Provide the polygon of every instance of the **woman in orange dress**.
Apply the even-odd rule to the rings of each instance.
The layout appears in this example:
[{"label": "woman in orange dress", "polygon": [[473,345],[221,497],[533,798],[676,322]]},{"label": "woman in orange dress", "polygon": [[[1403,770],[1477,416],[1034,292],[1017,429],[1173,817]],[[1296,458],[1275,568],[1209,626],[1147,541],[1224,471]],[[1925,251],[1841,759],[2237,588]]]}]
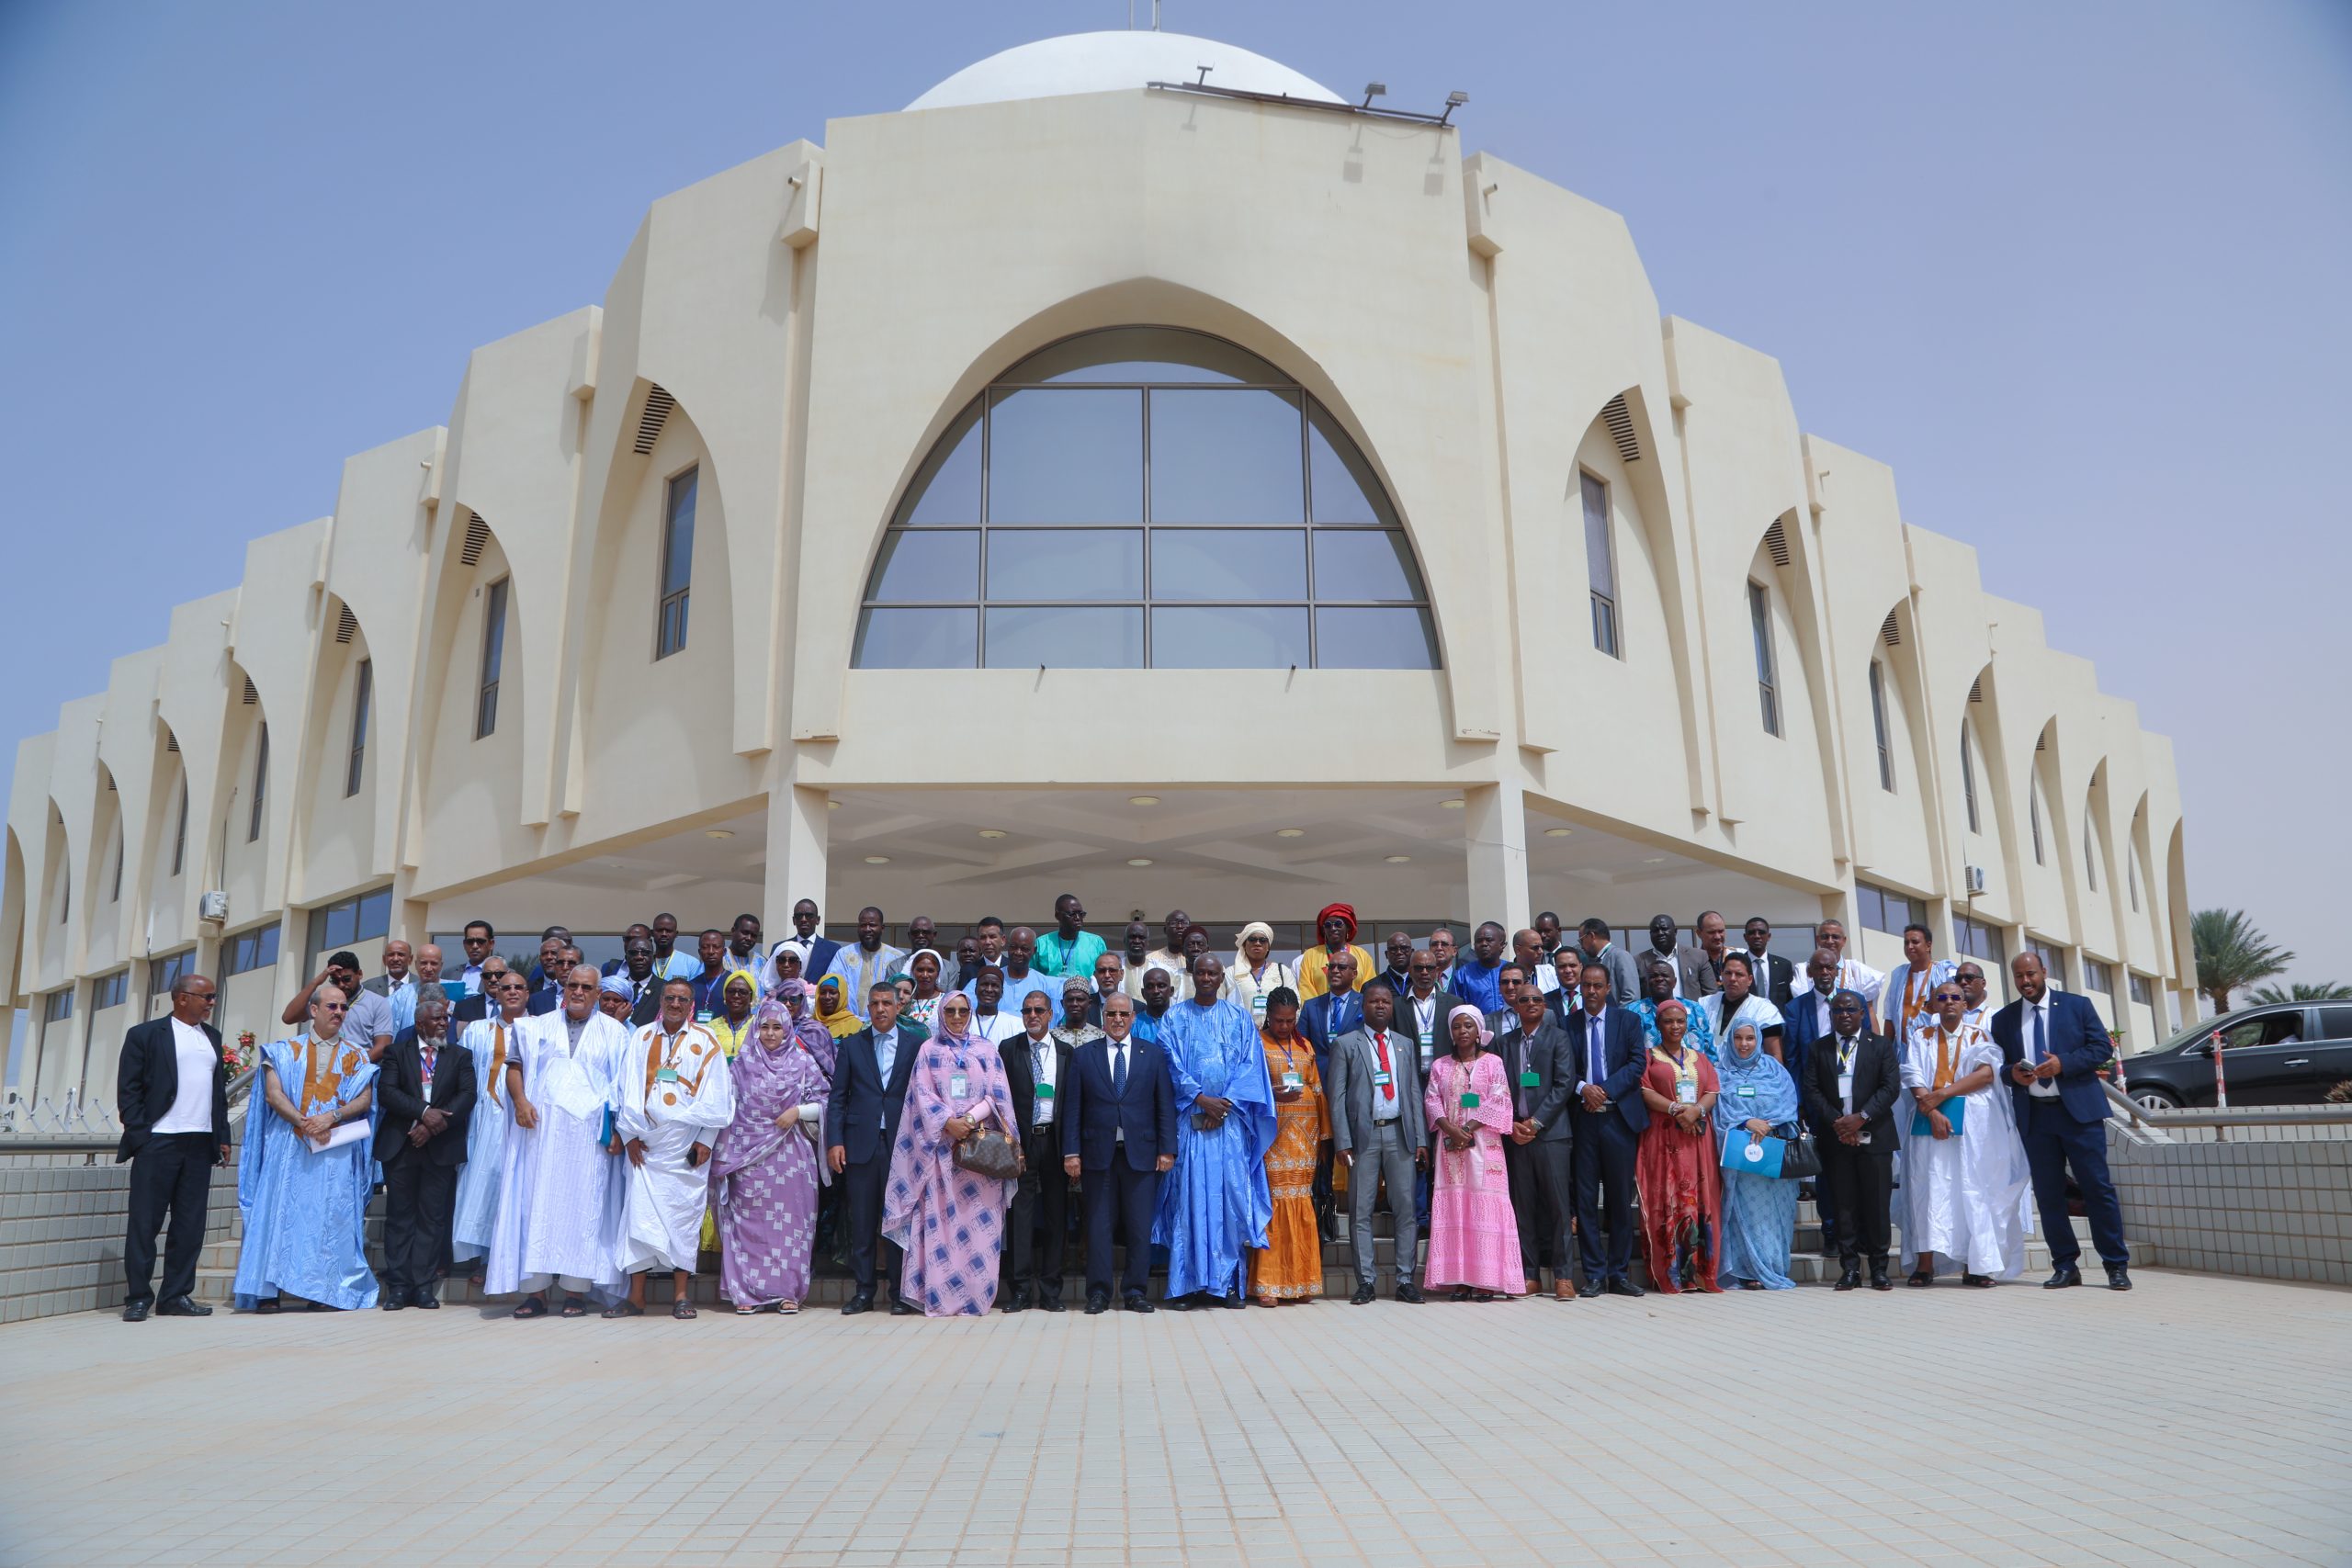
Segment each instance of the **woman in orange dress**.
[{"label": "woman in orange dress", "polygon": [[1659,1002],[1655,1017],[1661,1042],[1649,1053],[1640,1089],[1650,1114],[1650,1127],[1640,1136],[1636,1164],[1645,1257],[1653,1289],[1670,1294],[1688,1289],[1717,1292],[1722,1213],[1721,1177],[1711,1111],[1721,1088],[1713,1064],[1687,1038],[1688,1009],[1680,1000]]},{"label": "woman in orange dress", "polygon": [[1284,986],[1270,991],[1261,1037],[1274,1093],[1277,1132],[1265,1160],[1272,1206],[1266,1247],[1250,1254],[1250,1286],[1258,1305],[1272,1307],[1292,1302],[1311,1301],[1323,1292],[1322,1268],[1313,1196],[1313,1180],[1319,1145],[1329,1136],[1329,1107],[1321,1089],[1311,1043],[1295,1032],[1299,1003],[1295,993]]}]

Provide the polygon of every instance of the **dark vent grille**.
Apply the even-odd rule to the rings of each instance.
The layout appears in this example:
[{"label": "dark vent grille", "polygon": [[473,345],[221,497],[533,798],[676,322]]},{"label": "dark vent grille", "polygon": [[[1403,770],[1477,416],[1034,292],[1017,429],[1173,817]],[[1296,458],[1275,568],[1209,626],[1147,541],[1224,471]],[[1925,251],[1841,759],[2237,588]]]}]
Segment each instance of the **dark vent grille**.
[{"label": "dark vent grille", "polygon": [[1983,700],[1981,676],[1973,682],[1969,693],[1968,701],[1972,704],[1981,704]]},{"label": "dark vent grille", "polygon": [[167,734],[167,751],[171,753],[178,753],[181,749],[175,735]]},{"label": "dark vent grille", "polygon": [[2037,738],[2036,751],[2041,752],[2046,750],[2046,735]]},{"label": "dark vent grille", "polygon": [[347,605],[341,607],[335,638],[338,644],[348,645],[352,642],[357,629],[357,624],[354,614]]},{"label": "dark vent grille", "polygon": [[1764,539],[1765,547],[1776,567],[1785,569],[1791,565],[1792,558],[1783,523],[1777,520],[1768,530]]},{"label": "dark vent grille", "polygon": [[1888,648],[1897,648],[1901,646],[1901,638],[1898,627],[1896,612],[1890,611],[1880,629],[1880,641]]},{"label": "dark vent grille", "polygon": [[651,453],[668,416],[675,407],[674,399],[662,387],[654,385],[650,388],[639,423],[633,448],[637,455],[645,456]]},{"label": "dark vent grille", "polygon": [[250,677],[244,679],[242,700],[243,705],[256,705],[258,699],[257,689]]},{"label": "dark vent grille", "polygon": [[1639,460],[1642,456],[1630,411],[1622,393],[1605,405],[1601,416],[1623,460],[1628,463]]},{"label": "dark vent grille", "polygon": [[461,551],[461,564],[469,568],[478,565],[489,541],[490,532],[488,525],[480,515],[469,509],[465,511],[466,533]]},{"label": "dark vent grille", "polygon": [[114,793],[118,790],[115,781],[110,773],[106,778],[106,787],[108,793]]}]

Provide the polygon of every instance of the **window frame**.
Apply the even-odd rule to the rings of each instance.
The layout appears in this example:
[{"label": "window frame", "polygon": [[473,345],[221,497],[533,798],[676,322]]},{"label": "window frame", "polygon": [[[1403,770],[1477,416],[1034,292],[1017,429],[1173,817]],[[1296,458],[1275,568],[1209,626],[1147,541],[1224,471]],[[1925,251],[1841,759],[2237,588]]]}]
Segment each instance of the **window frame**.
[{"label": "window frame", "polygon": [[309,909],[305,925],[306,964],[314,970],[321,955],[390,936],[392,885],[384,884]]},{"label": "window frame", "polygon": [[495,734],[503,674],[503,646],[510,598],[511,573],[483,586],[484,611],[474,717],[474,738],[477,741]]},{"label": "window frame", "polygon": [[2147,1007],[2154,1010],[2154,986],[2152,977],[2136,972],[2127,972],[2127,989],[2130,1001],[2134,1004]]},{"label": "window frame", "polygon": [[1858,879],[1855,884],[1857,921],[1867,929],[1899,937],[1907,924],[1928,925],[1927,901],[1878,884]]},{"label": "window frame", "polygon": [[1779,739],[1783,736],[1777,677],[1777,657],[1772,629],[1769,585],[1750,578],[1747,583],[1750,615],[1754,641],[1763,728],[1766,733]]},{"label": "window frame", "polygon": [[[663,518],[655,578],[656,600],[654,661],[685,651],[689,637],[689,616],[699,491],[699,462],[695,462],[671,475],[664,480]],[[673,544],[681,521],[679,503],[682,483],[685,486],[686,503],[683,520],[687,534],[683,580],[673,585],[669,577]]]},{"label": "window frame", "polygon": [[2025,951],[2034,953],[2041,962],[2051,983],[2062,990],[2070,989],[2070,983],[2064,949],[2058,944],[2050,942],[2028,933],[2025,939]]},{"label": "window frame", "polygon": [[115,853],[110,882],[109,903],[117,904],[120,902],[123,877],[127,857],[127,823],[121,820],[118,811],[118,818],[112,830]]},{"label": "window frame", "polygon": [[1983,832],[1974,763],[1974,744],[1972,725],[1963,717],[1960,739],[1960,755],[1967,829],[1972,834],[1982,836]]},{"label": "window frame", "polygon": [[363,783],[367,728],[372,705],[372,658],[363,658],[357,661],[354,676],[354,706],[347,761],[345,795],[348,798],[357,795]]},{"label": "window frame", "polygon": [[44,1026],[70,1021],[74,1015],[75,988],[73,985],[45,994],[41,1008],[41,1021]]},{"label": "window frame", "polygon": [[1972,916],[1955,913],[1953,917],[1953,937],[1955,951],[1980,963],[1990,963],[2006,970],[2007,957],[2005,932],[2002,928],[1991,922],[1977,919]]},{"label": "window frame", "polygon": [[[1584,531],[1595,650],[1621,660],[1624,659],[1619,585],[1614,546],[1613,502],[1610,482],[1579,465],[1579,494]],[[1606,588],[1594,578],[1605,572]]]},{"label": "window frame", "polygon": [[146,994],[150,998],[167,994],[173,983],[186,975],[193,972],[196,950],[192,945],[175,952],[150,957],[147,964]]},{"label": "window frame", "polygon": [[1870,660],[1868,677],[1877,753],[1879,779],[1883,792],[1896,794],[1896,787],[1890,728],[1884,689],[1884,661],[1874,656]]},{"label": "window frame", "polygon": [[258,721],[256,750],[253,782],[247,840],[248,844],[258,841],[265,825],[270,747],[268,722],[264,718]]},{"label": "window frame", "polygon": [[127,1005],[130,1000],[129,968],[125,966],[94,977],[90,982],[92,994],[90,1010],[94,1014],[113,1007]]},{"label": "window frame", "polygon": [[2085,868],[2087,892],[2096,893],[2100,892],[2097,838],[2091,807],[2087,803],[2084,808],[2083,822]]},{"label": "window frame", "polygon": [[271,920],[223,937],[221,944],[221,971],[224,978],[274,967],[279,963],[282,939],[281,921]]}]

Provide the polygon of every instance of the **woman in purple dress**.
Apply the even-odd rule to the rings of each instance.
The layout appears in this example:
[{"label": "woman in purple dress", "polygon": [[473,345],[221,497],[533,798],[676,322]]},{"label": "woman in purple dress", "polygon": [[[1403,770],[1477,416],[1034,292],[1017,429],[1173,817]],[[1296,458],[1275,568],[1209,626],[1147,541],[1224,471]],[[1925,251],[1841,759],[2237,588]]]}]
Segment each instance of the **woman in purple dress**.
[{"label": "woman in purple dress", "polygon": [[794,1314],[808,1291],[820,1184],[826,1179],[817,1148],[833,1059],[832,1043],[826,1028],[795,1005],[805,998],[805,982],[790,977],[753,1014],[752,1036],[731,1064],[736,1100],[734,1119],[718,1137],[711,1161],[711,1183],[721,1245],[722,1287],[740,1316],[769,1310]]},{"label": "woman in purple dress", "polygon": [[892,1159],[880,1232],[902,1249],[900,1295],[931,1316],[984,1315],[990,1311],[997,1287],[1006,1212],[1015,1183],[980,1176],[954,1165],[955,1144],[989,1123],[1018,1140],[1008,1081],[996,1046],[971,1032],[972,1000],[958,991],[941,997],[933,1037],[921,1047],[909,1079],[899,1139]]}]

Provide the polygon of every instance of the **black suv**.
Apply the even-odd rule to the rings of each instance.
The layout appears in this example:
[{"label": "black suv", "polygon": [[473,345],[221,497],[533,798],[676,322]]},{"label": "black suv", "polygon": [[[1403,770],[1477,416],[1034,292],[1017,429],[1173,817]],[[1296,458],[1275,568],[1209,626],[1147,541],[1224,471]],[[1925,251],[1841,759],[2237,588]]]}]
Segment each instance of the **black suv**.
[{"label": "black suv", "polygon": [[2217,1021],[2192,1026],[2153,1051],[2127,1056],[2122,1062],[2132,1099],[2155,1110],[2212,1106],[2216,1103],[2213,1037],[2217,1029],[2226,1051],[2224,1066],[2231,1107],[2318,1104],[2335,1085],[2352,1079],[2352,1002],[2258,1006],[2234,1010]]}]

